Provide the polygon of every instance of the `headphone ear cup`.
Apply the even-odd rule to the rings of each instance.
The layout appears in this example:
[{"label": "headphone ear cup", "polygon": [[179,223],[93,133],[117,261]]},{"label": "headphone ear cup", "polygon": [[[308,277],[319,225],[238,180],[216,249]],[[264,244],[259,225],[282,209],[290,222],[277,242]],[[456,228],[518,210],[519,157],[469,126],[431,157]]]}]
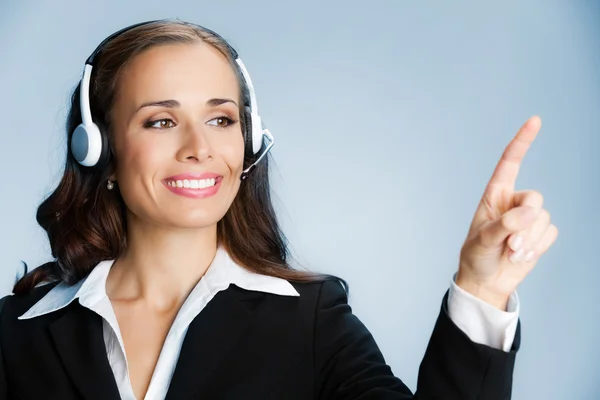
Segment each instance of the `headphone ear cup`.
[{"label": "headphone ear cup", "polygon": [[253,145],[252,138],[253,134],[252,129],[252,124],[251,111],[250,107],[246,106],[244,108],[244,137],[245,153],[246,157],[253,154]]},{"label": "headphone ear cup", "polygon": [[96,124],[100,133],[101,141],[101,147],[100,156],[97,163],[96,162],[95,168],[102,169],[106,167],[108,163],[109,159],[109,150],[108,131],[105,125],[101,122],[97,122]]},{"label": "headphone ear cup", "polygon": [[78,125],[75,129],[71,134],[70,143],[70,151],[75,160],[83,166],[90,150],[89,147],[89,133],[87,127],[83,124]]},{"label": "headphone ear cup", "polygon": [[99,125],[95,123],[89,124],[82,123],[76,127],[71,136],[70,151],[75,160],[81,165],[87,167],[102,168],[107,164],[108,154],[108,139],[106,134],[106,130],[102,124]]}]

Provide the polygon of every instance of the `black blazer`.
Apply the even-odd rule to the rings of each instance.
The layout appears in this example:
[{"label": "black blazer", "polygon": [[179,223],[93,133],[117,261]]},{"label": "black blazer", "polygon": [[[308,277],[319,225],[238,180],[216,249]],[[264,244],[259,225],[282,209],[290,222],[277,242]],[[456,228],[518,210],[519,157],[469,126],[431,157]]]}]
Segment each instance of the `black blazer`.
[{"label": "black blazer", "polygon": [[[166,398],[170,400],[201,399],[247,399],[268,400],[349,399],[373,400],[386,399],[510,399],[513,368],[520,341],[520,323],[512,349],[509,353],[472,342],[448,317],[446,307],[447,293],[419,370],[417,390],[415,396],[391,371],[369,331],[351,311],[345,291],[336,280],[312,283],[292,283],[301,297],[280,296],[242,289],[234,285],[216,295],[192,322],[187,333]],[[54,286],[47,285],[34,289],[29,295],[8,297],[0,316],[0,398],[25,400],[120,399],[105,351],[101,317],[75,301],[64,309],[28,320],[16,320]],[[398,340],[402,340],[402,333],[398,331]]]}]

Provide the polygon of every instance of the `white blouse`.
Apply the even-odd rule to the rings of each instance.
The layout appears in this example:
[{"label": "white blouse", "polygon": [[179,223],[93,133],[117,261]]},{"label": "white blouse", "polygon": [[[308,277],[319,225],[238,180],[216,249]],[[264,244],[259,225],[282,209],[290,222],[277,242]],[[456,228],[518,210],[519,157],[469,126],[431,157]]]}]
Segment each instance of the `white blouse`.
[{"label": "white blouse", "polygon": [[[219,291],[227,289],[231,283],[247,290],[258,291],[284,296],[300,296],[294,287],[286,280],[254,273],[247,270],[234,262],[223,248],[219,247],[211,265],[187,298],[178,313],[168,333],[161,351],[144,400],[163,400],[166,395],[189,324],[203,309]],[[81,305],[95,312],[103,318],[103,335],[107,354],[122,400],[136,400],[129,377],[127,361],[125,350],[117,319],[105,289],[107,276],[114,260],[107,260],[99,263],[87,277],[73,286],[68,286],[62,283],[52,289],[18,319],[29,319],[56,311],[78,299]],[[472,341],[506,351],[512,347],[518,321],[519,303],[516,291],[510,298],[507,311],[504,312],[476,298],[460,288],[452,280],[448,300],[448,310],[450,318]]]}]

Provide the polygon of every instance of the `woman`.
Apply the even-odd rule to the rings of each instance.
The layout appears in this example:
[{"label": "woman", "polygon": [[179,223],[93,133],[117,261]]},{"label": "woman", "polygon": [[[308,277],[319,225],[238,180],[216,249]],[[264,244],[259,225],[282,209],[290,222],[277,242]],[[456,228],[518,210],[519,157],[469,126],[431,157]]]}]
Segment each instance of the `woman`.
[{"label": "woman", "polygon": [[415,395],[391,372],[371,335],[347,305],[346,283],[341,278],[291,269],[287,262],[287,247],[270,203],[267,154],[274,139],[260,123],[250,77],[234,49],[211,30],[177,20],[162,20],[139,24],[111,35],[89,56],[82,81],[73,93],[67,127],[69,146],[64,174],[56,190],[39,206],[37,219],[48,235],[54,260],[31,271],[16,283],[13,295],[5,298],[0,316],[0,398],[5,399],[365,399],[509,399],[514,361],[519,346],[518,305],[515,289],[556,238],[557,232],[542,204],[542,196],[536,191],[514,192],[514,183],[522,158],[541,126],[537,116],[527,121],[506,150],[482,198],[461,253],[459,270],[446,296],[419,371],[418,387]]}]

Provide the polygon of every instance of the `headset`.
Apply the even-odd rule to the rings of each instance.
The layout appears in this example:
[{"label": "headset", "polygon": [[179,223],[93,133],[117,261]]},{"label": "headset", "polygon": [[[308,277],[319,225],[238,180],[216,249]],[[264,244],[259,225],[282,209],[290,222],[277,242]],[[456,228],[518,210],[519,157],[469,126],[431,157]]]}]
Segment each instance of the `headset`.
[{"label": "headset", "polygon": [[[80,83],[80,104],[82,121],[71,134],[71,142],[70,149],[73,156],[78,163],[85,167],[95,167],[100,168],[106,164],[108,157],[108,140],[107,133],[96,124],[92,118],[89,95],[91,75],[95,60],[98,55],[107,43],[123,33],[140,26],[156,22],[165,22],[169,20],[154,20],[134,24],[117,31],[103,40],[88,58],[85,63],[82,79]],[[244,181],[255,168],[258,163],[268,152],[274,144],[274,138],[262,121],[258,113],[255,91],[249,74],[238,54],[228,42],[215,32],[204,27],[200,27],[220,39],[225,43],[238,66],[248,89],[250,100],[250,106],[244,106],[245,122],[245,153],[251,151],[253,155],[259,153],[266,138],[269,144],[252,164],[242,172],[240,179]],[[184,22],[189,25],[194,24]]]}]

